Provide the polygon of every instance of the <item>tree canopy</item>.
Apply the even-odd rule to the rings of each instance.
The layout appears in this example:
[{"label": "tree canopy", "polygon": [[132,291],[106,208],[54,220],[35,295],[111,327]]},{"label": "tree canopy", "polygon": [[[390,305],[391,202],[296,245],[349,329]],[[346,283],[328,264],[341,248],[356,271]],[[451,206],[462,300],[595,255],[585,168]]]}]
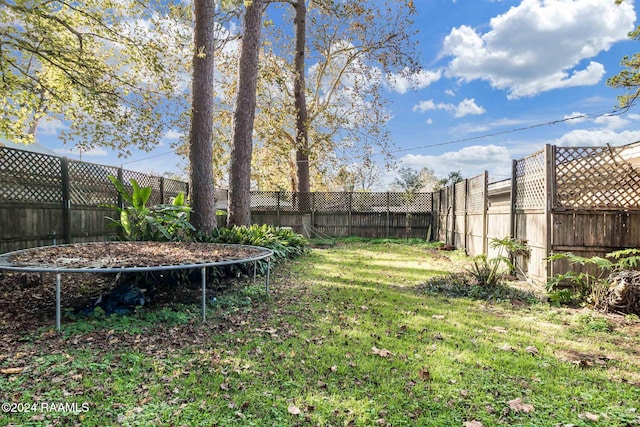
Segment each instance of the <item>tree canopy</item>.
[{"label": "tree canopy", "polygon": [[[627,90],[625,94],[618,96],[618,106],[621,108],[628,108],[635,104],[640,95],[640,53],[636,53],[630,56],[624,56],[621,61],[621,65],[626,68],[616,75],[608,79],[607,84],[614,88]],[[635,30],[629,33],[629,38],[633,40],[640,41],[640,25]],[[621,4],[624,0],[616,0],[616,4]]]},{"label": "tree canopy", "polygon": [[58,121],[62,130],[58,136],[65,142],[72,142],[81,147],[109,146],[126,154],[131,146],[148,150],[158,143],[166,132],[175,124],[186,109],[186,100],[183,94],[185,62],[189,56],[184,52],[191,45],[191,33],[183,31],[192,18],[189,9],[180,2],[141,2],[134,0],[88,0],[81,3],[58,0],[39,2],[24,0],[0,0],[0,85],[3,95],[0,99],[0,133],[15,141],[32,142],[38,126],[43,120]]}]

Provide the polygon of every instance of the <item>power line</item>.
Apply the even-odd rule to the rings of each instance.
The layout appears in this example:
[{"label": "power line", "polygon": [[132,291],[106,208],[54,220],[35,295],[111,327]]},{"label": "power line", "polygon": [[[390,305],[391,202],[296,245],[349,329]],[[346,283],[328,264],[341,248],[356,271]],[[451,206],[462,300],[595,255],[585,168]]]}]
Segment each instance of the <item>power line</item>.
[{"label": "power line", "polygon": [[628,110],[628,108],[617,108],[612,110],[608,110],[603,112],[590,114],[583,114],[556,120],[531,125],[523,127],[516,128],[485,134],[465,138],[461,138],[444,142],[415,147],[398,149],[387,152],[389,153],[396,153],[416,150],[435,147],[476,140],[495,136],[529,130],[545,126],[549,126],[573,120],[588,118],[596,118],[606,116],[612,116],[622,114]]},{"label": "power line", "polygon": [[[551,126],[557,124],[574,120],[589,118],[592,119],[605,116],[612,116],[624,114],[630,107],[628,106],[624,108],[616,108],[596,113],[584,114],[563,118],[522,127],[509,129],[501,131],[473,136],[474,137],[461,138],[433,144],[407,148],[402,148],[394,150],[384,151],[372,154],[376,155],[397,153],[417,150],[477,140],[500,135],[524,131],[546,126]],[[143,161],[170,154],[176,154],[176,149],[168,152],[158,154],[122,163],[122,165]],[[352,130],[365,136],[376,141],[376,138],[364,132],[356,129]],[[296,163],[304,162],[308,162],[308,160],[296,160]]]},{"label": "power line", "polygon": [[176,151],[177,150],[173,150],[168,152],[152,155],[152,156],[145,157],[141,159],[133,160],[127,162],[123,162],[120,164],[124,165],[133,163],[143,161],[162,156],[170,154],[174,154]]}]

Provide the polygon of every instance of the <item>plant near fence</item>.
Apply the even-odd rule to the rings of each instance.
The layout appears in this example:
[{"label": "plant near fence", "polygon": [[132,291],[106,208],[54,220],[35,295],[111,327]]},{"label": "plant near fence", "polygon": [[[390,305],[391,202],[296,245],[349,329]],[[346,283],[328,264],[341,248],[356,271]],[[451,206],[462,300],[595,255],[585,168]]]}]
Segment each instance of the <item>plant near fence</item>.
[{"label": "plant near fence", "polygon": [[515,264],[515,255],[524,255],[529,253],[529,249],[527,245],[519,240],[511,237],[505,237],[501,239],[493,238],[490,243],[491,248],[499,250],[497,256],[489,259],[486,254],[482,254],[473,258],[471,265],[467,268],[467,272],[473,277],[479,286],[486,287],[494,287],[502,283],[508,276],[512,276],[518,273],[523,277],[527,277],[526,273]]},{"label": "plant near fence", "polygon": [[180,193],[176,196],[171,204],[162,204],[151,207],[146,206],[153,191],[151,187],[140,187],[135,179],[130,179],[131,191],[127,190],[122,182],[113,176],[108,176],[125,203],[124,207],[113,205],[105,205],[119,214],[117,218],[107,217],[111,226],[118,229],[118,239],[129,241],[173,241],[190,240],[192,232],[196,230],[189,221],[191,209],[186,203],[184,193]]},{"label": "plant near fence", "polygon": [[597,309],[606,309],[612,275],[625,270],[636,269],[640,264],[640,249],[632,248],[607,253],[605,258],[596,256],[592,257],[582,257],[569,252],[554,254],[548,257],[548,261],[567,260],[571,265],[593,266],[596,273],[569,271],[562,274],[558,274],[548,280],[546,287],[551,302],[557,304],[578,304],[587,303],[593,305]]}]

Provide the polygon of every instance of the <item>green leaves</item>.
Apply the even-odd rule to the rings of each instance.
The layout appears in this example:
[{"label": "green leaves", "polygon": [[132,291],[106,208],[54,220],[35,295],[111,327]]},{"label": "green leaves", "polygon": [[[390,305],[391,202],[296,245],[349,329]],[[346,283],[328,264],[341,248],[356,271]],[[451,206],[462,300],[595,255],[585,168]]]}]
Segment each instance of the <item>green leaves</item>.
[{"label": "green leaves", "polygon": [[146,206],[152,193],[151,187],[141,187],[134,178],[130,180],[131,192],[115,177],[109,176],[109,178],[125,203],[125,207],[111,205],[107,206],[118,213],[119,219],[107,218],[111,222],[111,226],[118,227],[120,231],[119,238],[123,240],[136,241],[171,241],[188,240],[195,229],[189,221],[190,208],[185,204],[184,193],[179,193],[171,204],[161,204],[151,208]]},{"label": "green leaves", "polygon": [[[234,226],[230,228],[217,228],[210,234],[199,234],[196,238],[197,241],[213,243],[239,244],[265,247],[272,250],[276,261],[280,260],[293,259],[305,253],[307,245],[306,239],[302,236],[293,232],[291,229],[281,228],[268,225],[254,225],[248,226]],[[239,265],[232,266],[221,272],[222,275],[239,276],[243,274],[253,274],[253,266],[248,266]],[[257,269],[260,274],[266,273],[267,269],[267,260],[260,260],[257,265]]]},{"label": "green leaves", "polygon": [[630,248],[608,253],[605,258],[597,256],[589,257],[582,257],[569,252],[553,254],[546,259],[550,261],[566,261],[573,265],[582,266],[581,271],[569,271],[564,274],[558,274],[547,281],[546,288],[551,294],[550,298],[560,303],[589,302],[597,308],[605,308],[607,295],[609,290],[609,277],[614,273],[635,268],[640,265],[640,249]]}]

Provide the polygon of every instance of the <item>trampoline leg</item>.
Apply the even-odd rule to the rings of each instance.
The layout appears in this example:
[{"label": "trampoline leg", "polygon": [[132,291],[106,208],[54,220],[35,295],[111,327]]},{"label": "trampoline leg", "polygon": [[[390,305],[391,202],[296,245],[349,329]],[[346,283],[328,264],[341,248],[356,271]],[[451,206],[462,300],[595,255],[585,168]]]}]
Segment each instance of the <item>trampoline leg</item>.
[{"label": "trampoline leg", "polygon": [[56,287],[55,291],[56,303],[56,329],[60,332],[61,326],[61,277],[60,273],[56,273]]},{"label": "trampoline leg", "polygon": [[253,278],[253,283],[254,285],[256,281],[257,271],[257,261],[254,261],[254,265]]},{"label": "trampoline leg", "polygon": [[271,262],[271,257],[269,257],[267,261],[268,262],[267,267],[266,279],[265,286],[265,292],[266,296],[268,296],[269,290],[270,270]]},{"label": "trampoline leg", "polygon": [[206,267],[202,267],[202,317],[203,323],[206,319]]}]

